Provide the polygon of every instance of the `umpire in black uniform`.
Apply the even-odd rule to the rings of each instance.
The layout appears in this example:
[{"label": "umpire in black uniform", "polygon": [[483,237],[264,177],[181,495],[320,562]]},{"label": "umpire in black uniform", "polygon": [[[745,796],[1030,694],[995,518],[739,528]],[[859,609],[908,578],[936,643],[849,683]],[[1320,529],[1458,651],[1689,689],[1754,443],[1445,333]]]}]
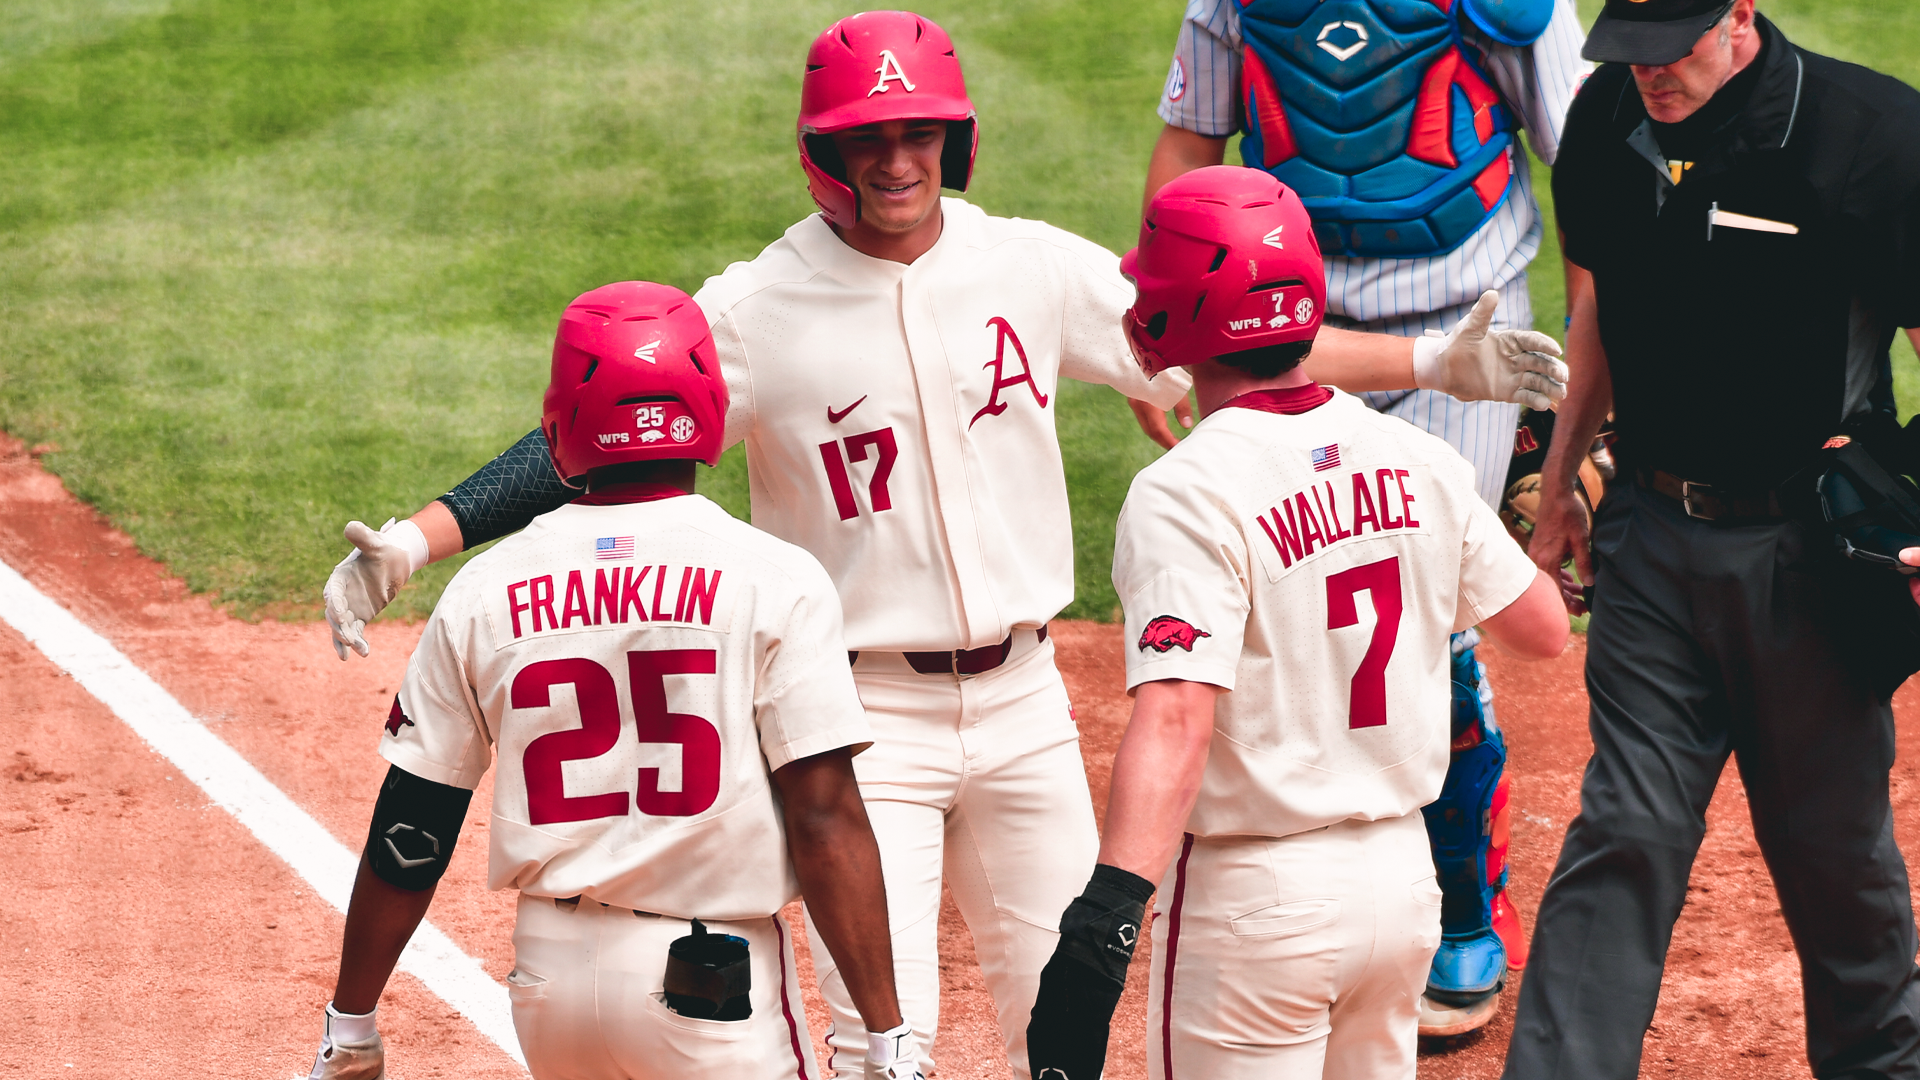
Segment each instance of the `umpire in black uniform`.
[{"label": "umpire in black uniform", "polygon": [[[1730,753],[1747,788],[1755,830],[1802,964],[1810,1064],[1816,1077],[1920,1077],[1920,987],[1907,870],[1892,833],[1888,778],[1895,751],[1890,691],[1913,665],[1869,666],[1854,644],[1864,610],[1828,536],[1796,514],[1791,480],[1848,421],[1893,410],[1888,346],[1897,327],[1920,326],[1920,95],[1899,81],[1795,47],[1746,0],[1609,0],[1584,53],[1602,63],[1572,105],[1552,183],[1568,259],[1585,271],[1570,291],[1572,383],[1542,480],[1544,494],[1530,552],[1550,572],[1570,556],[1593,589],[1587,672],[1593,749],[1575,818],[1540,907],[1505,1073],[1506,1078],[1634,1078],[1711,797]],[[1591,525],[1571,492],[1576,467],[1610,408],[1615,411],[1620,474]],[[1908,603],[1901,581],[1889,572],[1872,582],[1897,604]]]}]

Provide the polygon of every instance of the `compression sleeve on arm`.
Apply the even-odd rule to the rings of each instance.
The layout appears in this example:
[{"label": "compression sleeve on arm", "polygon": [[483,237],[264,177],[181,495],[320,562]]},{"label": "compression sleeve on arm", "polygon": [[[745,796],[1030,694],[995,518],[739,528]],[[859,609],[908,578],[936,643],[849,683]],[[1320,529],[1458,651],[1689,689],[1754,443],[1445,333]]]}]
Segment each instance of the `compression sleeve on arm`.
[{"label": "compression sleeve on arm", "polygon": [[449,509],[460,529],[465,550],[523,528],[536,517],[567,504],[580,495],[582,490],[567,486],[554,471],[545,434],[538,427],[439,499]]},{"label": "compression sleeve on arm", "polygon": [[401,890],[420,891],[433,887],[444,873],[458,839],[473,792],[422,778],[391,765],[377,801],[367,837],[366,856],[377,877]]}]

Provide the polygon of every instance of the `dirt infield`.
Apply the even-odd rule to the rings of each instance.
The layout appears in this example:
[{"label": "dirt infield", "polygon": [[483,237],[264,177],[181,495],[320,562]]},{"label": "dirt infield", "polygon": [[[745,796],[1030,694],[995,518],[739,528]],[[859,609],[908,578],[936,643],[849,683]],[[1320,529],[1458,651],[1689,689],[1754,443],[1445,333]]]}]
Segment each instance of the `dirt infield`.
[{"label": "dirt infield", "polygon": [[[278,1079],[305,1074],[333,978],[341,921],[298,877],[9,626],[0,628],[0,822],[9,888],[0,893],[0,978],[9,1024],[0,1075],[167,1078],[184,1072]],[[384,764],[374,752],[382,720],[419,627],[377,624],[372,659],[337,663],[316,624],[249,624],[229,618],[183,588],[39,469],[23,446],[0,435],[0,558],[109,639],[350,848],[358,849]],[[1646,1052],[1643,1075],[1805,1077],[1797,968],[1734,779],[1716,797]],[[1523,911],[1532,912],[1577,799],[1578,778],[1587,754],[1579,640],[1563,658],[1540,665],[1487,657],[1514,758],[1513,886]],[[522,1076],[511,1061],[411,977],[398,975],[381,1006],[396,1078]],[[1064,672],[1075,701],[1097,805],[1104,806],[1107,770],[1126,719],[1120,632],[1110,625],[1055,624]],[[511,896],[483,890],[486,789],[430,917],[499,980],[510,965]],[[943,1080],[997,1076],[998,1038],[966,932],[949,904],[943,926],[943,976],[947,992],[937,1053]],[[1510,1004],[1485,1035],[1422,1058],[1422,1077],[1496,1077],[1510,1024]],[[1144,1078],[1145,963],[1136,963],[1117,1025],[1109,1078]],[[1893,794],[1902,844],[1920,839],[1914,764],[1920,733],[1903,726]],[[1920,707],[1911,685],[1895,703],[1904,721]],[[817,1039],[826,1023],[811,992],[808,1010]]]}]

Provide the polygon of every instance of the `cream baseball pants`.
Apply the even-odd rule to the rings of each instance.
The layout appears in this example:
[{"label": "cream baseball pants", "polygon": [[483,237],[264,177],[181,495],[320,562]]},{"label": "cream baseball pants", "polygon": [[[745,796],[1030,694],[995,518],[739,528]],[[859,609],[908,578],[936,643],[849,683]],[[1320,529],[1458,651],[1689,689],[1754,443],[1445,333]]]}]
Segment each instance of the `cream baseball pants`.
[{"label": "cream baseball pants", "polygon": [[535,1080],[631,1080],[702,1077],[754,1080],[819,1080],[787,928],[782,918],[706,923],[709,932],[741,936],[750,943],[752,1015],[746,1020],[721,1022],[679,1016],[663,1004],[662,991],[669,945],[690,932],[691,922],[581,900],[570,905],[524,894],[520,897],[514,934],[515,966],[507,978],[514,1025]]},{"label": "cream baseball pants", "polygon": [[[1054,662],[1054,645],[1020,629],[1006,664],[976,676],[918,675],[895,655],[861,653],[853,671],[876,741],[852,762],[881,852],[900,1006],[921,1040],[923,1070],[932,1072],[931,1050],[939,1019],[938,921],[943,877],[971,933],[1014,1076],[1027,1078],[1025,1034],[1041,971],[1057,942],[1059,918],[1093,872],[1098,844],[1089,791],[1067,693]],[[808,922],[817,973],[833,1018],[828,1038],[839,1075],[860,1075],[867,1036],[835,966]]]},{"label": "cream baseball pants", "polygon": [[1416,1065],[1418,1003],[1440,935],[1440,898],[1423,818],[1417,813],[1376,822],[1349,821],[1289,837],[1184,838],[1183,849],[1158,890],[1149,991],[1148,1074],[1155,1080],[1414,1080]]}]

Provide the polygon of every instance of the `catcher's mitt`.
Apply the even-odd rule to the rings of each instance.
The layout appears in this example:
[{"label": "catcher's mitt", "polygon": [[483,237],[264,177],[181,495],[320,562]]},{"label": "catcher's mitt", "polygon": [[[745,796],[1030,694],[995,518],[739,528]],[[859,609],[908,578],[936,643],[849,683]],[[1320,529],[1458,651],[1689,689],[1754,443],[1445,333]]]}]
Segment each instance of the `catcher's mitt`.
[{"label": "catcher's mitt", "polygon": [[[1553,438],[1556,413],[1528,411],[1522,413],[1499,514],[1508,531],[1523,548],[1528,546],[1537,516],[1541,491],[1540,474]],[[1607,482],[1613,479],[1615,469],[1610,450],[1610,423],[1595,440],[1587,458],[1581,463],[1575,488],[1585,507],[1588,527],[1592,524],[1593,510],[1600,502]]]},{"label": "catcher's mitt", "polygon": [[[1528,546],[1537,517],[1541,496],[1541,475],[1536,472],[1521,477],[1510,484],[1504,495],[1499,515],[1511,535],[1524,549]],[[1590,457],[1581,464],[1574,489],[1581,502],[1585,515],[1587,528],[1591,529],[1594,509],[1604,491],[1604,480]]]}]

